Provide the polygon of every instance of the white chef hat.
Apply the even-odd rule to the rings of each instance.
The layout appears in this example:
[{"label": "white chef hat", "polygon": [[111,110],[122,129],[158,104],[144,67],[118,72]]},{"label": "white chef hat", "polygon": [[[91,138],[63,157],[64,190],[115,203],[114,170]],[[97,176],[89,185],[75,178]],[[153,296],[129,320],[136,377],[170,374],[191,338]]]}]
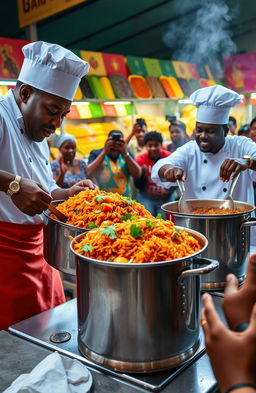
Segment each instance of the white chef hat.
[{"label": "white chef hat", "polygon": [[212,124],[227,124],[231,107],[232,107],[242,102],[242,101],[238,93],[235,92],[220,85],[216,85],[207,87],[196,90],[190,97],[193,105],[197,106],[197,116],[196,120],[201,123]]},{"label": "white chef hat", "polygon": [[23,46],[22,50],[24,55],[24,60],[18,79],[22,82],[30,85],[41,90],[66,99],[72,101],[82,76],[83,76],[89,71],[89,64],[77,56],[72,52],[56,44],[53,44],[41,41],[37,41]]}]

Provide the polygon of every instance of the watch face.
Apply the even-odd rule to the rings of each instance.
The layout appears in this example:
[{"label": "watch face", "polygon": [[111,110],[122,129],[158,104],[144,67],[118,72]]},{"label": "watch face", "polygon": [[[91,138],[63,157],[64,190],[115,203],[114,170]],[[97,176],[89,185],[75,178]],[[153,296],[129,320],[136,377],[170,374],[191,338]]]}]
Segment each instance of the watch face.
[{"label": "watch face", "polygon": [[18,191],[20,187],[19,185],[20,184],[16,182],[11,184],[10,185],[10,189],[14,192]]}]

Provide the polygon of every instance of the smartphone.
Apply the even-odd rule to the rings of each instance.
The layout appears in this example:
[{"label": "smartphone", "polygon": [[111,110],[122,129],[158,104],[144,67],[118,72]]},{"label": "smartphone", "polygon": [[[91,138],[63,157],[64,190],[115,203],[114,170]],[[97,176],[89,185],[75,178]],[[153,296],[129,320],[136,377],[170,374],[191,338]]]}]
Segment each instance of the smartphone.
[{"label": "smartphone", "polygon": [[144,119],[139,118],[139,119],[136,120],[136,122],[140,127],[141,129],[145,124],[145,123]]},{"label": "smartphone", "polygon": [[113,141],[117,141],[121,140],[121,135],[118,133],[113,133],[112,132],[111,137]]},{"label": "smartphone", "polygon": [[177,117],[175,116],[166,115],[165,117],[167,121],[169,121],[171,124],[172,122],[177,120]]}]

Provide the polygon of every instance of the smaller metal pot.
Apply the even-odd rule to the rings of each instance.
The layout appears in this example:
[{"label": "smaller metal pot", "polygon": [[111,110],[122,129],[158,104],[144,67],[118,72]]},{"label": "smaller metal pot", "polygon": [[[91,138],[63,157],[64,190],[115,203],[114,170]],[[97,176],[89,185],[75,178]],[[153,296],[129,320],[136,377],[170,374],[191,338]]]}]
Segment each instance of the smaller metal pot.
[{"label": "smaller metal pot", "polygon": [[[212,258],[220,262],[219,268],[212,272],[202,277],[202,288],[205,290],[221,290],[225,288],[226,282],[226,275],[232,273],[237,276],[239,283],[242,283],[245,277],[245,272],[250,250],[250,226],[256,226],[256,219],[251,217],[252,212],[255,210],[255,206],[239,201],[235,201],[236,208],[244,211],[239,213],[222,215],[197,215],[190,213],[179,212],[179,204],[177,201],[164,204],[160,207],[166,212],[168,219],[178,225],[193,229],[205,235],[208,240],[208,248],[203,252],[202,256],[208,258]],[[223,200],[192,200],[186,200],[186,205],[193,209],[201,207],[210,207],[217,208],[223,206]]]},{"label": "smaller metal pot", "polygon": [[[70,237],[75,237],[80,234],[89,230],[77,227],[64,223],[63,223],[58,220],[51,217],[51,212],[48,210],[44,212],[45,219],[44,224],[44,256],[48,264],[64,273],[75,275],[75,260],[74,256],[70,251],[70,244],[71,242]],[[56,200],[51,203],[56,207],[64,200]]]}]

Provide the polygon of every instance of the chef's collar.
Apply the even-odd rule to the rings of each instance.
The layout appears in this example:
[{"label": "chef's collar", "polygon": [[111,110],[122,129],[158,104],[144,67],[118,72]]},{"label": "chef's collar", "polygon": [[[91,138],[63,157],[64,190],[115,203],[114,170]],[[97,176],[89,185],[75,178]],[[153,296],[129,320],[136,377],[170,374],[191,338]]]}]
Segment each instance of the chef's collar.
[{"label": "chef's collar", "polygon": [[13,93],[12,89],[10,89],[5,96],[7,99],[9,105],[14,116],[19,124],[20,127],[24,128],[24,123],[23,116],[18,106]]}]

